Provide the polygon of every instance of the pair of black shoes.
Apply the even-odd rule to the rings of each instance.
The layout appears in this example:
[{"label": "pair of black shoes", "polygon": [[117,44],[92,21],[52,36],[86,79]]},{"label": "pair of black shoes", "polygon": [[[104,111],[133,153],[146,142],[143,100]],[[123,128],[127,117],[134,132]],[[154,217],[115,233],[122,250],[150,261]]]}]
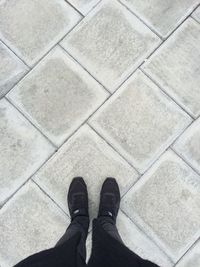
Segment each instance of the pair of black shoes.
[{"label": "pair of black shoes", "polygon": [[[107,217],[112,218],[114,223],[116,223],[116,220],[119,209],[120,203],[120,192],[119,187],[115,179],[113,178],[107,178],[103,183],[100,195],[100,202],[99,206],[98,217],[105,216],[109,216]],[[73,179],[69,188],[68,197],[68,204],[70,215],[72,220],[78,216],[85,216],[89,217],[88,204],[88,196],[87,187],[82,177],[77,177]]]}]

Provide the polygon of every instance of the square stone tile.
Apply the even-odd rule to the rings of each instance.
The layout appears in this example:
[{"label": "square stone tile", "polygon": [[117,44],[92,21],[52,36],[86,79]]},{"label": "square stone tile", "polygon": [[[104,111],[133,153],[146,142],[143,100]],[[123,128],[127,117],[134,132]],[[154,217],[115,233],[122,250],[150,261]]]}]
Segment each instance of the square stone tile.
[{"label": "square stone tile", "polygon": [[147,62],[144,66],[144,70],[173,98],[189,113],[196,118],[200,113],[200,92],[199,88],[200,82],[200,70],[199,66],[200,58],[200,24],[190,18],[159,48]]},{"label": "square stone tile", "polygon": [[123,159],[103,140],[88,126],[85,125],[84,127],[80,128],[78,132],[63,145],[58,151],[40,170],[35,176],[34,179],[62,208],[68,212],[67,208],[67,194],[69,186],[73,177],[78,176],[83,176],[88,187],[91,218],[95,217],[98,211],[99,197],[100,190],[103,182],[106,177],[115,177],[119,183],[122,196],[130,188],[137,179],[138,175],[134,169]]},{"label": "square stone tile", "polygon": [[171,267],[175,265],[173,263],[166,254],[154,243],[129,219],[123,212],[119,211],[118,217],[117,220],[117,226],[121,237],[125,245],[135,253],[141,257],[145,259],[153,262],[160,266],[165,267]]},{"label": "square stone tile", "polygon": [[69,223],[69,219],[39,188],[32,182],[28,182],[0,211],[0,230],[1,234],[0,251],[0,259],[2,267],[8,267],[12,266],[28,256],[39,251],[53,247],[63,234],[65,231]]},{"label": "square stone tile", "polygon": [[198,7],[193,14],[193,16],[200,24],[200,7]]},{"label": "square stone tile", "polygon": [[10,104],[4,99],[1,99],[0,102],[0,207],[4,202],[9,197],[32,175],[54,151],[54,149],[50,143]]},{"label": "square stone tile", "polygon": [[56,43],[80,20],[81,16],[68,4],[63,0],[15,0],[11,1],[0,1],[0,38],[7,44],[17,53],[19,57],[23,59],[27,64],[32,65],[37,61]]},{"label": "square stone tile", "polygon": [[194,122],[179,138],[175,143],[173,147],[181,157],[183,157],[186,161],[190,163],[193,168],[195,168],[200,174],[200,118]]},{"label": "square stone tile", "polygon": [[174,0],[170,0],[166,1],[160,0],[145,0],[141,1],[133,0],[120,0],[144,21],[153,29],[160,35],[164,38],[168,36],[191,12],[196,7],[199,2],[198,0],[180,0],[182,1]]},{"label": "square stone tile", "polygon": [[78,10],[84,15],[85,15],[93,8],[94,8],[97,3],[101,1],[99,0],[69,0],[70,3]]},{"label": "square stone tile", "polygon": [[161,246],[164,251],[169,254],[175,262],[183,255],[192,244],[196,241],[200,234],[200,177],[180,158],[176,154],[169,149],[148,171],[125,196],[122,202],[121,207],[132,220],[138,225]]},{"label": "square stone tile", "polygon": [[130,162],[142,173],[152,164],[155,160],[173,141],[184,129],[191,121],[190,117],[184,112],[170,99],[145,75],[141,71],[137,71],[94,115],[90,120],[90,124]]},{"label": "square stone tile", "polygon": [[87,15],[85,19],[66,36],[62,43],[63,47],[75,58],[99,81],[112,92],[129,76],[158,45],[160,43],[160,39],[154,34],[142,23],[122,5],[116,1],[112,0],[108,1],[103,1]]},{"label": "square stone tile", "polygon": [[176,266],[177,267],[199,267],[200,265],[200,241],[187,253],[186,254]]},{"label": "square stone tile", "polygon": [[28,75],[15,87],[8,94],[9,99],[14,102],[23,113],[39,128],[58,146],[62,144],[69,135],[73,133],[90,115],[93,112],[98,108],[106,98],[108,94],[94,79],[75,62],[71,59],[63,49],[57,47],[35,67],[33,71]]},{"label": "square stone tile", "polygon": [[9,50],[0,40],[0,98],[6,94],[26,73],[28,71],[28,67],[20,60],[16,56],[11,50]]}]

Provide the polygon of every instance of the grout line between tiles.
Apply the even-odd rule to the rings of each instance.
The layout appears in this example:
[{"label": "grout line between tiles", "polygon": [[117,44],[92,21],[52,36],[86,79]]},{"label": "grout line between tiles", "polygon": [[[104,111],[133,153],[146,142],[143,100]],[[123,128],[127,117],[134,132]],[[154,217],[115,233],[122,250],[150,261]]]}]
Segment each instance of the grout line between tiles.
[{"label": "grout line between tiles", "polygon": [[14,55],[29,69],[30,69],[30,67],[24,60],[19,57],[19,55],[16,55],[18,54],[14,51],[13,51],[11,47],[1,39],[0,40]]},{"label": "grout line between tiles", "polygon": [[23,186],[30,181],[35,174],[43,167],[46,163],[56,152],[55,151],[51,153],[47,158],[33,173],[18,187],[5,201],[1,207],[0,205],[0,210],[6,205]]},{"label": "grout line between tiles", "polygon": [[56,150],[57,150],[57,146],[42,132],[44,131],[42,131],[33,123],[32,122],[20,109],[16,106],[14,102],[5,96],[5,99],[19,112],[23,117],[24,118],[40,133],[54,148]]},{"label": "grout line between tiles", "polygon": [[71,57],[83,70],[84,68],[84,72],[85,70],[97,83],[101,85],[106,92],[110,94],[108,95],[113,94],[99,81],[85,68],[77,59],[72,56],[74,55],[72,55],[59,43],[58,45],[64,52],[65,53]]},{"label": "grout line between tiles", "polygon": [[[174,151],[171,147],[176,140],[190,127],[193,122],[191,122],[183,131],[180,135],[178,135],[171,145],[166,148],[153,162],[144,172],[145,173],[141,173],[137,172],[141,175],[139,177],[135,182],[127,191],[122,197],[123,199],[127,193],[129,193],[136,184],[136,183],[140,181],[141,178],[142,180],[142,178],[152,167],[166,152],[167,151],[170,149],[173,151]],[[105,140],[101,135],[100,135],[103,140]],[[125,160],[127,161],[126,158]],[[196,171],[195,172],[198,174]],[[109,145],[109,142],[108,143]]]},{"label": "grout line between tiles", "polygon": [[85,15],[81,13],[74,5],[69,2],[69,0],[64,0],[64,2],[65,2],[78,13],[79,13],[79,15],[83,16]]},{"label": "grout line between tiles", "polygon": [[185,109],[177,102],[175,98],[170,95],[166,90],[159,85],[160,84],[156,82],[146,71],[141,68],[140,67],[140,71],[152,81],[164,94],[165,95],[175,103],[176,105],[177,106],[193,120],[193,121],[197,119]]},{"label": "grout line between tiles", "polygon": [[161,248],[153,238],[149,235],[148,234],[146,231],[144,231],[140,225],[128,216],[128,215],[124,210],[120,208],[120,211],[135,225],[152,243],[156,245],[171,262],[172,263],[174,264],[174,262],[172,258],[164,251],[165,250]]},{"label": "grout line between tiles", "polygon": [[116,0],[124,7],[139,20],[143,24],[152,32],[156,35],[162,40],[164,40],[164,39],[154,28],[149,25],[138,15],[133,11],[125,4],[122,2],[120,1],[122,0]]},{"label": "grout line between tiles", "polygon": [[32,66],[28,66],[13,50],[1,40],[0,41],[8,47],[22,62],[27,66],[28,70],[25,75],[14,84],[9,90],[6,94],[7,94],[17,85],[24,79],[25,79],[28,74],[32,71],[34,70],[34,69],[54,48],[59,45],[60,46],[59,44],[73,29],[82,21],[84,17],[83,17],[66,33],[68,34],[66,34],[61,38],[46,52],[45,52],[41,58],[35,62]]},{"label": "grout line between tiles", "polygon": [[[109,99],[135,72],[139,69],[162,90],[162,92],[168,96],[173,101],[185,112],[194,120],[195,118],[193,117],[183,108],[169,95],[150,77],[144,72],[141,68],[145,61],[144,61],[124,80],[117,88],[113,93],[110,92],[86,69],[71,55],[64,49],[60,43],[84,18],[84,15],[79,11],[71,4],[67,1],[66,1],[69,5],[75,9],[83,18],[59,41],[34,64],[31,68],[6,44],[2,41],[23,63],[27,66],[29,70],[9,91],[13,89],[15,85],[19,83],[23,79],[24,79],[29,72],[36,67],[38,63],[44,59],[48,54],[52,50],[57,46],[61,47],[64,51],[68,54],[86,71],[100,84],[101,84],[105,91],[109,93],[109,97],[76,129],[72,134],[68,136],[64,142],[57,148],[48,137],[29,120],[5,95],[5,97],[9,103],[17,109],[29,122],[35,128],[52,144],[55,149],[59,149],[85,124],[86,124],[93,130],[118,154],[139,174],[138,178],[128,190],[123,194],[122,198],[127,194],[140,179],[156,162],[169,148],[185,161],[194,171],[199,173],[191,167],[186,160],[185,160],[171,147],[180,136],[186,131],[188,127],[190,127],[193,121],[188,126],[173,142],[170,146],[166,148],[160,156],[147,168],[143,174],[140,174],[134,166],[117,150],[103,137],[90,125],[88,121],[90,117],[92,117]],[[190,17],[199,23],[195,18],[191,16],[194,10],[169,34],[165,40],[160,36],[143,21],[140,17],[135,14],[125,5],[119,1],[119,2],[133,14],[155,34],[163,40],[159,46],[155,48],[155,50],[146,58],[148,59],[156,50],[160,48],[177,29]],[[41,166],[14,192],[6,201],[1,208],[26,184],[30,179],[39,187],[41,191],[51,199],[56,205],[60,209],[69,217],[69,215],[49,196],[47,192],[40,187],[32,178],[35,174],[56,152],[55,150]],[[122,210],[121,210],[142,232],[145,235],[172,261],[168,254],[167,255],[154,240],[145,232]],[[192,247],[192,246],[198,242],[198,239],[183,255],[175,264],[176,265]],[[99,1],[86,15],[92,11],[101,1]]]},{"label": "grout line between tiles", "polygon": [[193,167],[190,163],[190,162],[185,159],[175,148],[171,147],[170,147],[173,152],[184,161],[184,163],[190,167],[199,177],[200,179],[200,172]]},{"label": "grout line between tiles", "polygon": [[198,238],[188,249],[187,251],[186,249],[186,251],[178,260],[175,264],[174,267],[176,267],[178,263],[182,260],[187,253],[191,251],[194,246],[200,241],[200,238]]},{"label": "grout line between tiles", "polygon": [[169,34],[165,37],[163,37],[154,29],[147,23],[145,22],[143,18],[138,15],[122,2],[120,1],[122,0],[116,0],[119,2],[128,10],[143,23],[147,27],[162,40],[165,42],[183,23],[187,20],[198,7],[200,5],[199,3],[193,8],[192,9],[183,19]]},{"label": "grout line between tiles", "polygon": [[[37,182],[31,178],[30,180],[37,186],[40,190],[41,191],[50,199],[51,199],[51,201],[65,214],[70,220],[70,217],[64,209],[50,196]],[[67,205],[67,197],[66,199],[66,207]]]},{"label": "grout line between tiles", "polygon": [[[94,6],[85,13],[87,14],[83,14],[80,10],[79,12],[82,16],[86,17],[94,8],[96,8],[97,5],[98,7],[98,3],[99,5],[102,0],[98,0],[96,4],[94,4]],[[74,9],[78,10],[74,5],[69,3],[69,0],[64,0],[71,5]]]},{"label": "grout line between tiles", "polygon": [[191,16],[191,20],[192,19],[199,24],[200,24],[200,20],[199,22],[194,16]]},{"label": "grout line between tiles", "polygon": [[113,145],[98,132],[88,121],[87,124],[98,136],[102,139],[116,152],[118,153],[116,154],[119,154],[129,165],[130,166],[140,175],[140,172],[135,168],[131,162],[130,162],[117,150],[116,149]]}]

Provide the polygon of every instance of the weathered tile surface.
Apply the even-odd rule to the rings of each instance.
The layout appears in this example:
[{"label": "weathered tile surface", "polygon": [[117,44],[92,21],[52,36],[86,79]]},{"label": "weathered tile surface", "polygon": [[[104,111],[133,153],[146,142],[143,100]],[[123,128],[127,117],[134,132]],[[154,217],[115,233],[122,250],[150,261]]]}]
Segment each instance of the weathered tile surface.
[{"label": "weathered tile surface", "polygon": [[51,52],[31,73],[12,90],[9,92],[8,96],[30,119],[36,125],[57,145],[61,145],[68,136],[81,125],[86,118],[105,100],[108,94],[102,88],[95,80],[67,55],[65,51],[58,47]]},{"label": "weathered tile surface", "polygon": [[123,200],[121,207],[126,213],[129,216],[159,244],[167,254],[168,253],[176,262],[190,246],[196,241],[200,234],[200,177],[175,154],[171,151],[167,151],[158,161],[137,183],[126,195]]},{"label": "weathered tile surface", "polygon": [[14,53],[12,53],[0,40],[0,98],[6,94],[14,85],[21,78],[25,75],[28,70],[28,67],[16,57]]},{"label": "weathered tile surface", "polygon": [[0,230],[1,234],[0,251],[0,259],[2,267],[8,267],[12,266],[21,260],[30,255],[39,251],[53,247],[65,231],[67,226],[69,223],[69,219],[33,182],[28,182],[0,211]]},{"label": "weathered tile surface", "polygon": [[173,98],[186,110],[192,115],[196,118],[200,113],[200,92],[199,88],[200,80],[200,70],[199,66],[200,58],[200,24],[192,19],[188,19],[157,51],[153,55],[148,61],[144,67],[144,70]]},{"label": "weathered tile surface", "polygon": [[190,118],[172,101],[166,97],[158,87],[148,78],[141,72],[139,71],[133,75],[118,91],[90,120],[91,125],[131,162],[140,172],[144,172],[148,167],[172,142],[190,122]]},{"label": "weathered tile surface", "polygon": [[120,235],[125,245],[127,246],[138,255],[143,258],[147,260],[151,261],[163,267],[171,267],[173,266],[173,262],[167,257],[167,255],[162,252],[156,244],[155,244],[134,224],[133,223],[123,212],[119,212],[118,218],[117,221],[117,226],[119,230]]},{"label": "weathered tile surface", "polygon": [[200,241],[187,253],[186,254],[183,258],[176,266],[177,267],[199,267],[200,265]]},{"label": "weathered tile surface", "polygon": [[178,153],[181,157],[182,157],[188,162],[200,173],[200,118],[194,122],[184,133],[184,134],[179,137],[179,138],[175,143],[173,147]]},{"label": "weathered tile surface", "polygon": [[97,214],[99,198],[99,193],[104,179],[109,176],[116,177],[121,187],[121,193],[124,194],[133,184],[137,178],[137,172],[131,167],[114,151],[92,130],[87,126],[85,126],[76,133],[74,137],[67,142],[43,167],[36,175],[33,179],[65,210],[67,210],[66,198],[69,185],[73,177],[78,176],[83,176],[87,184],[89,191],[89,196],[91,212],[91,217],[93,217]]},{"label": "weathered tile surface", "polygon": [[0,207],[8,197],[9,197],[38,169],[49,156],[53,153],[54,149],[50,144],[23,116],[4,99],[1,99],[0,102]]},{"label": "weathered tile surface", "polygon": [[[121,207],[125,213],[120,212],[117,222],[120,233],[126,245],[142,257],[154,261],[161,267],[199,267],[200,211],[200,50],[200,6],[200,0],[146,0],[140,1],[128,0],[0,0],[0,250],[0,267],[10,267],[19,260],[39,250],[53,246],[66,229],[66,218],[60,210],[59,206],[67,212],[67,194],[71,180],[75,176],[84,176],[88,187],[91,218],[98,213],[99,195],[102,183],[107,176],[117,177],[124,199]],[[92,245],[90,232],[87,242],[88,260]],[[31,176],[33,180],[23,185]],[[51,140],[55,145],[50,144],[47,139]],[[135,168],[144,175],[139,175]],[[55,146],[60,148],[55,152]]]},{"label": "weathered tile surface", "polygon": [[66,50],[76,58],[82,65],[88,69],[91,74],[95,77],[105,86],[111,91],[113,92],[119,84],[123,82],[126,77],[145,59],[160,42],[159,38],[155,35],[132,14],[117,1],[112,0],[110,1],[104,1],[100,4],[76,27],[66,37],[62,43]]},{"label": "weathered tile surface", "polygon": [[101,0],[69,0],[70,3],[79,10],[82,14],[86,15],[91,9],[95,7],[95,5]]},{"label": "weathered tile surface", "polygon": [[27,64],[32,65],[38,60],[76,24],[81,18],[79,14],[64,1],[56,0],[15,0],[11,1],[0,1],[0,38],[12,48]]},{"label": "weathered tile surface", "polygon": [[198,7],[193,14],[193,16],[200,24],[200,7]]},{"label": "weathered tile surface", "polygon": [[183,1],[173,0],[164,1],[162,0],[145,0],[141,1],[133,0],[120,0],[142,19],[152,28],[159,34],[163,37],[165,37],[171,33],[192,11],[196,7],[199,2],[198,0],[181,0]]}]

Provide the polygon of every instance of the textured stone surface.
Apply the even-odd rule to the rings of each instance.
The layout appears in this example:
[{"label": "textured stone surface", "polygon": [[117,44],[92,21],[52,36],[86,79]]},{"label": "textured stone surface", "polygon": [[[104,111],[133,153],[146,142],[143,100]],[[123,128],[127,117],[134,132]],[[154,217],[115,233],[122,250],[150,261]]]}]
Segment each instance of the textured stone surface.
[{"label": "textured stone surface", "polygon": [[137,183],[126,195],[123,200],[121,207],[126,213],[134,221],[153,238],[155,239],[158,244],[162,246],[164,251],[170,255],[176,262],[197,239],[200,233],[200,177],[175,154],[171,151],[167,151],[158,161]]},{"label": "textured stone surface", "polygon": [[28,67],[17,58],[14,53],[12,53],[1,41],[0,44],[0,98],[6,94],[14,85],[14,84],[18,82],[20,78],[21,78],[25,75],[28,70]]},{"label": "textured stone surface", "polygon": [[186,110],[192,115],[196,118],[200,113],[200,92],[199,88],[200,80],[200,70],[199,66],[200,58],[200,24],[192,19],[188,19],[153,55],[148,61],[144,67],[144,70],[173,98]]},{"label": "textured stone surface", "polygon": [[160,42],[159,38],[155,35],[132,14],[124,7],[116,1],[110,0],[112,1],[104,1],[96,8],[91,12],[88,15],[64,40],[62,44],[65,48],[71,54],[85,67],[89,70],[89,72],[111,91],[113,92],[120,83],[147,57]]},{"label": "textured stone surface", "polygon": [[21,58],[25,60],[27,64],[32,65],[38,60],[76,24],[80,20],[81,16],[64,1],[56,0],[12,0],[0,2],[0,38],[12,48],[19,56]]},{"label": "textured stone surface", "polygon": [[118,91],[90,120],[91,125],[132,163],[140,172],[144,172],[153,162],[172,142],[190,122],[190,118],[180,108],[164,95],[156,85],[141,72],[137,71]]},{"label": "textured stone surface", "polygon": [[49,156],[53,153],[54,149],[50,144],[26,119],[14,108],[4,99],[1,99],[0,102],[0,207],[8,197],[9,197],[38,169]]},{"label": "textured stone surface", "polygon": [[193,16],[200,24],[200,7],[198,7],[193,14]]},{"label": "textured stone surface", "polygon": [[0,230],[1,234],[0,251],[0,259],[2,267],[8,267],[12,266],[21,260],[30,255],[39,251],[53,247],[65,231],[67,226],[69,223],[69,219],[33,182],[28,182],[0,211]]},{"label": "textured stone surface", "polygon": [[200,241],[187,253],[186,254],[183,258],[176,266],[177,267],[199,267],[200,265]]},{"label": "textured stone surface", "polygon": [[[124,213],[120,211],[117,223],[124,242],[131,249],[142,257],[154,261],[161,267],[199,267],[199,246],[196,242],[200,236],[200,185],[200,54],[200,23],[199,0],[101,0],[0,0],[0,250],[0,267],[9,267],[22,258],[42,249],[53,246],[66,229],[66,218],[60,211],[59,206],[67,212],[67,191],[72,178],[77,175],[85,177],[88,187],[92,219],[97,214],[101,184],[107,176],[117,177],[124,198],[122,206]],[[92,244],[90,232],[87,242],[88,260]],[[30,176],[35,181],[26,183]],[[51,145],[46,139],[51,139],[55,146]]]},{"label": "textured stone surface", "polygon": [[119,212],[117,223],[117,225],[121,237],[126,246],[127,246],[133,251],[141,257],[145,259],[153,262],[163,267],[172,267],[173,265],[172,261],[160,250],[158,246],[154,243],[134,224],[133,223],[123,212]]},{"label": "textured stone surface", "polygon": [[60,47],[55,49],[21,82],[9,92],[8,96],[30,119],[36,125],[57,145],[61,145],[70,134],[79,127],[100,104],[105,100],[108,95],[97,82],[66,54]]},{"label": "textured stone surface", "polygon": [[85,126],[76,133],[74,137],[67,142],[44,166],[36,175],[34,179],[65,211],[67,208],[66,197],[69,185],[73,177],[78,176],[83,176],[89,189],[89,196],[91,212],[91,217],[93,217],[97,214],[99,198],[99,194],[103,181],[107,176],[116,177],[120,185],[122,195],[133,185],[137,178],[137,172],[131,167],[114,151],[92,130],[87,126]]},{"label": "textured stone surface", "polygon": [[182,1],[174,0],[169,0],[165,1],[161,0],[145,0],[141,1],[133,0],[120,0],[142,19],[152,28],[159,34],[163,37],[165,37],[171,33],[192,11],[196,7],[199,2],[198,0],[180,0]]},{"label": "textured stone surface", "polygon": [[95,7],[95,5],[101,0],[70,0],[69,2],[75,7],[83,14],[86,15],[91,9]]},{"label": "textured stone surface", "polygon": [[180,136],[180,137],[176,142],[173,147],[178,153],[182,157],[188,162],[200,173],[200,118],[194,122],[184,133],[184,134]]}]

